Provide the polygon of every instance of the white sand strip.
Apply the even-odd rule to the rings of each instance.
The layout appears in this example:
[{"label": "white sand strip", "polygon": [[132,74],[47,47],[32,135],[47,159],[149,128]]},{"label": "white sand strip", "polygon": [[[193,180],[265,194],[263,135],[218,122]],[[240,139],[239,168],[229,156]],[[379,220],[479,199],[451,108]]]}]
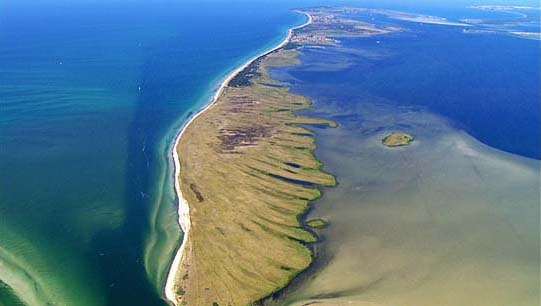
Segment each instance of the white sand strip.
[{"label": "white sand strip", "polygon": [[177,296],[175,292],[176,277],[182,264],[184,250],[187,244],[191,225],[190,221],[189,204],[183,196],[180,187],[180,182],[179,178],[180,170],[177,148],[180,139],[186,128],[198,117],[213,106],[221,95],[232,79],[238,74],[259,58],[285,46],[291,39],[294,30],[307,26],[312,22],[312,16],[304,12],[296,11],[296,12],[304,14],[308,17],[308,21],[299,26],[289,29],[288,34],[280,44],[252,58],[233,71],[226,77],[217,90],[211,102],[196,114],[181,128],[171,149],[174,162],[175,172],[175,188],[178,199],[178,217],[179,224],[184,234],[182,243],[175,256],[170,268],[167,278],[164,290],[165,296],[168,301],[174,305],[177,306]]}]

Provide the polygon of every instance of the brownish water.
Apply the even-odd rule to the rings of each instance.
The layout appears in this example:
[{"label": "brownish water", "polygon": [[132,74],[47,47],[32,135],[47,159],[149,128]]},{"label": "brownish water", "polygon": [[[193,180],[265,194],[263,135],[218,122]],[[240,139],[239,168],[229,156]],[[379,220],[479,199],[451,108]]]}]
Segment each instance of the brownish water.
[{"label": "brownish water", "polygon": [[[318,246],[320,253],[313,269],[293,285],[277,304],[296,305],[317,304],[322,305],[539,305],[539,165],[537,161],[502,152],[488,147],[450,125],[442,118],[421,110],[391,108],[385,104],[367,103],[346,107],[316,104],[317,111],[340,122],[339,128],[318,130],[318,155],[328,171],[338,176],[339,186],[326,190],[324,197],[317,201],[309,217],[326,218],[331,226],[320,231],[325,240]],[[391,148],[381,145],[381,138],[398,127],[416,136],[415,141],[410,146]]]}]

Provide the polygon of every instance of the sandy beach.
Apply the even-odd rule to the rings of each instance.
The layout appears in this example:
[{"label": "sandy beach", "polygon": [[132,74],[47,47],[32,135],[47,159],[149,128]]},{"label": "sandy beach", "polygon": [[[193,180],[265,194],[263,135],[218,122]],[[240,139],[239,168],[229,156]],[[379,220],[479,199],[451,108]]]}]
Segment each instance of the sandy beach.
[{"label": "sandy beach", "polygon": [[184,234],[181,245],[176,253],[168,274],[164,290],[165,297],[172,305],[177,305],[175,297],[175,278],[182,264],[184,258],[183,254],[189,238],[189,234],[191,225],[189,204],[183,196],[180,187],[180,182],[179,177],[180,171],[180,167],[177,149],[179,141],[187,127],[197,118],[206,111],[213,107],[232,79],[238,74],[259,58],[283,47],[290,41],[294,30],[304,27],[312,23],[312,16],[304,12],[296,11],[307,16],[308,20],[303,24],[288,30],[288,35],[278,45],[271,48],[252,58],[239,67],[234,70],[225,78],[216,91],[211,101],[202,109],[185,123],[179,132],[171,149],[175,170],[175,189],[178,199],[178,222]]}]

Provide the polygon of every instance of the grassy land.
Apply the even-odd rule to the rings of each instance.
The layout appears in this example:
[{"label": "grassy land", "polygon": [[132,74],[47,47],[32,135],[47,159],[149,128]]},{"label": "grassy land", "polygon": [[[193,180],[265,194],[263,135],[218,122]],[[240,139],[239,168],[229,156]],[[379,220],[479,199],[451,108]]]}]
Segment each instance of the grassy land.
[{"label": "grassy land", "polygon": [[312,219],[306,221],[306,225],[312,228],[323,228],[327,226],[328,224],[325,220],[321,219]]},{"label": "grassy land", "polygon": [[[216,103],[188,126],[178,144],[181,190],[190,206],[191,229],[187,237],[183,263],[176,284],[179,305],[250,305],[286,286],[294,276],[309,266],[313,256],[307,244],[318,240],[310,231],[305,230],[298,217],[308,208],[309,202],[319,197],[321,193],[317,186],[331,186],[335,184],[335,178],[321,170],[321,164],[313,155],[315,144],[311,132],[301,125],[308,124],[335,126],[334,122],[295,115],[295,111],[310,108],[310,100],[294,94],[270,77],[267,68],[273,66],[289,66],[299,64],[297,46],[337,44],[339,37],[362,37],[384,34],[401,30],[394,25],[382,29],[367,23],[345,18],[351,8],[316,8],[305,11],[312,16],[312,24],[295,31],[288,45],[253,62],[233,79]],[[324,226],[324,220],[312,220],[314,228]]]},{"label": "grassy land", "polygon": [[213,106],[189,125],[182,137],[177,148],[179,154],[181,190],[190,205],[191,228],[185,253],[185,260],[177,279],[179,305],[248,305],[286,286],[293,277],[308,266],[312,259],[311,250],[305,245],[318,239],[301,227],[298,216],[307,209],[309,202],[320,196],[318,185],[330,186],[335,184],[335,178],[321,170],[321,164],[312,153],[315,147],[312,133],[299,124],[325,124],[333,126],[332,122],[295,115],[295,111],[308,108],[311,104],[306,98],[290,93],[287,87],[268,86],[276,82],[269,77],[267,67],[297,64],[298,51],[281,49],[270,54],[258,61],[257,69],[248,86],[229,87]]}]

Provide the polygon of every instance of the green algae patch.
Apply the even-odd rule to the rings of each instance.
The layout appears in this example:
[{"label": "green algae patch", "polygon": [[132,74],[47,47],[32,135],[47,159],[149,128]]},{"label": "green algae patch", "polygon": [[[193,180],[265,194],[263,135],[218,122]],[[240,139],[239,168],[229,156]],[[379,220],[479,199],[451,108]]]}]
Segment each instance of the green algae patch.
[{"label": "green algae patch", "polygon": [[316,228],[315,229],[319,228],[323,228],[328,226],[328,222],[322,219],[309,219],[311,220],[306,221],[306,225],[312,228]]}]

